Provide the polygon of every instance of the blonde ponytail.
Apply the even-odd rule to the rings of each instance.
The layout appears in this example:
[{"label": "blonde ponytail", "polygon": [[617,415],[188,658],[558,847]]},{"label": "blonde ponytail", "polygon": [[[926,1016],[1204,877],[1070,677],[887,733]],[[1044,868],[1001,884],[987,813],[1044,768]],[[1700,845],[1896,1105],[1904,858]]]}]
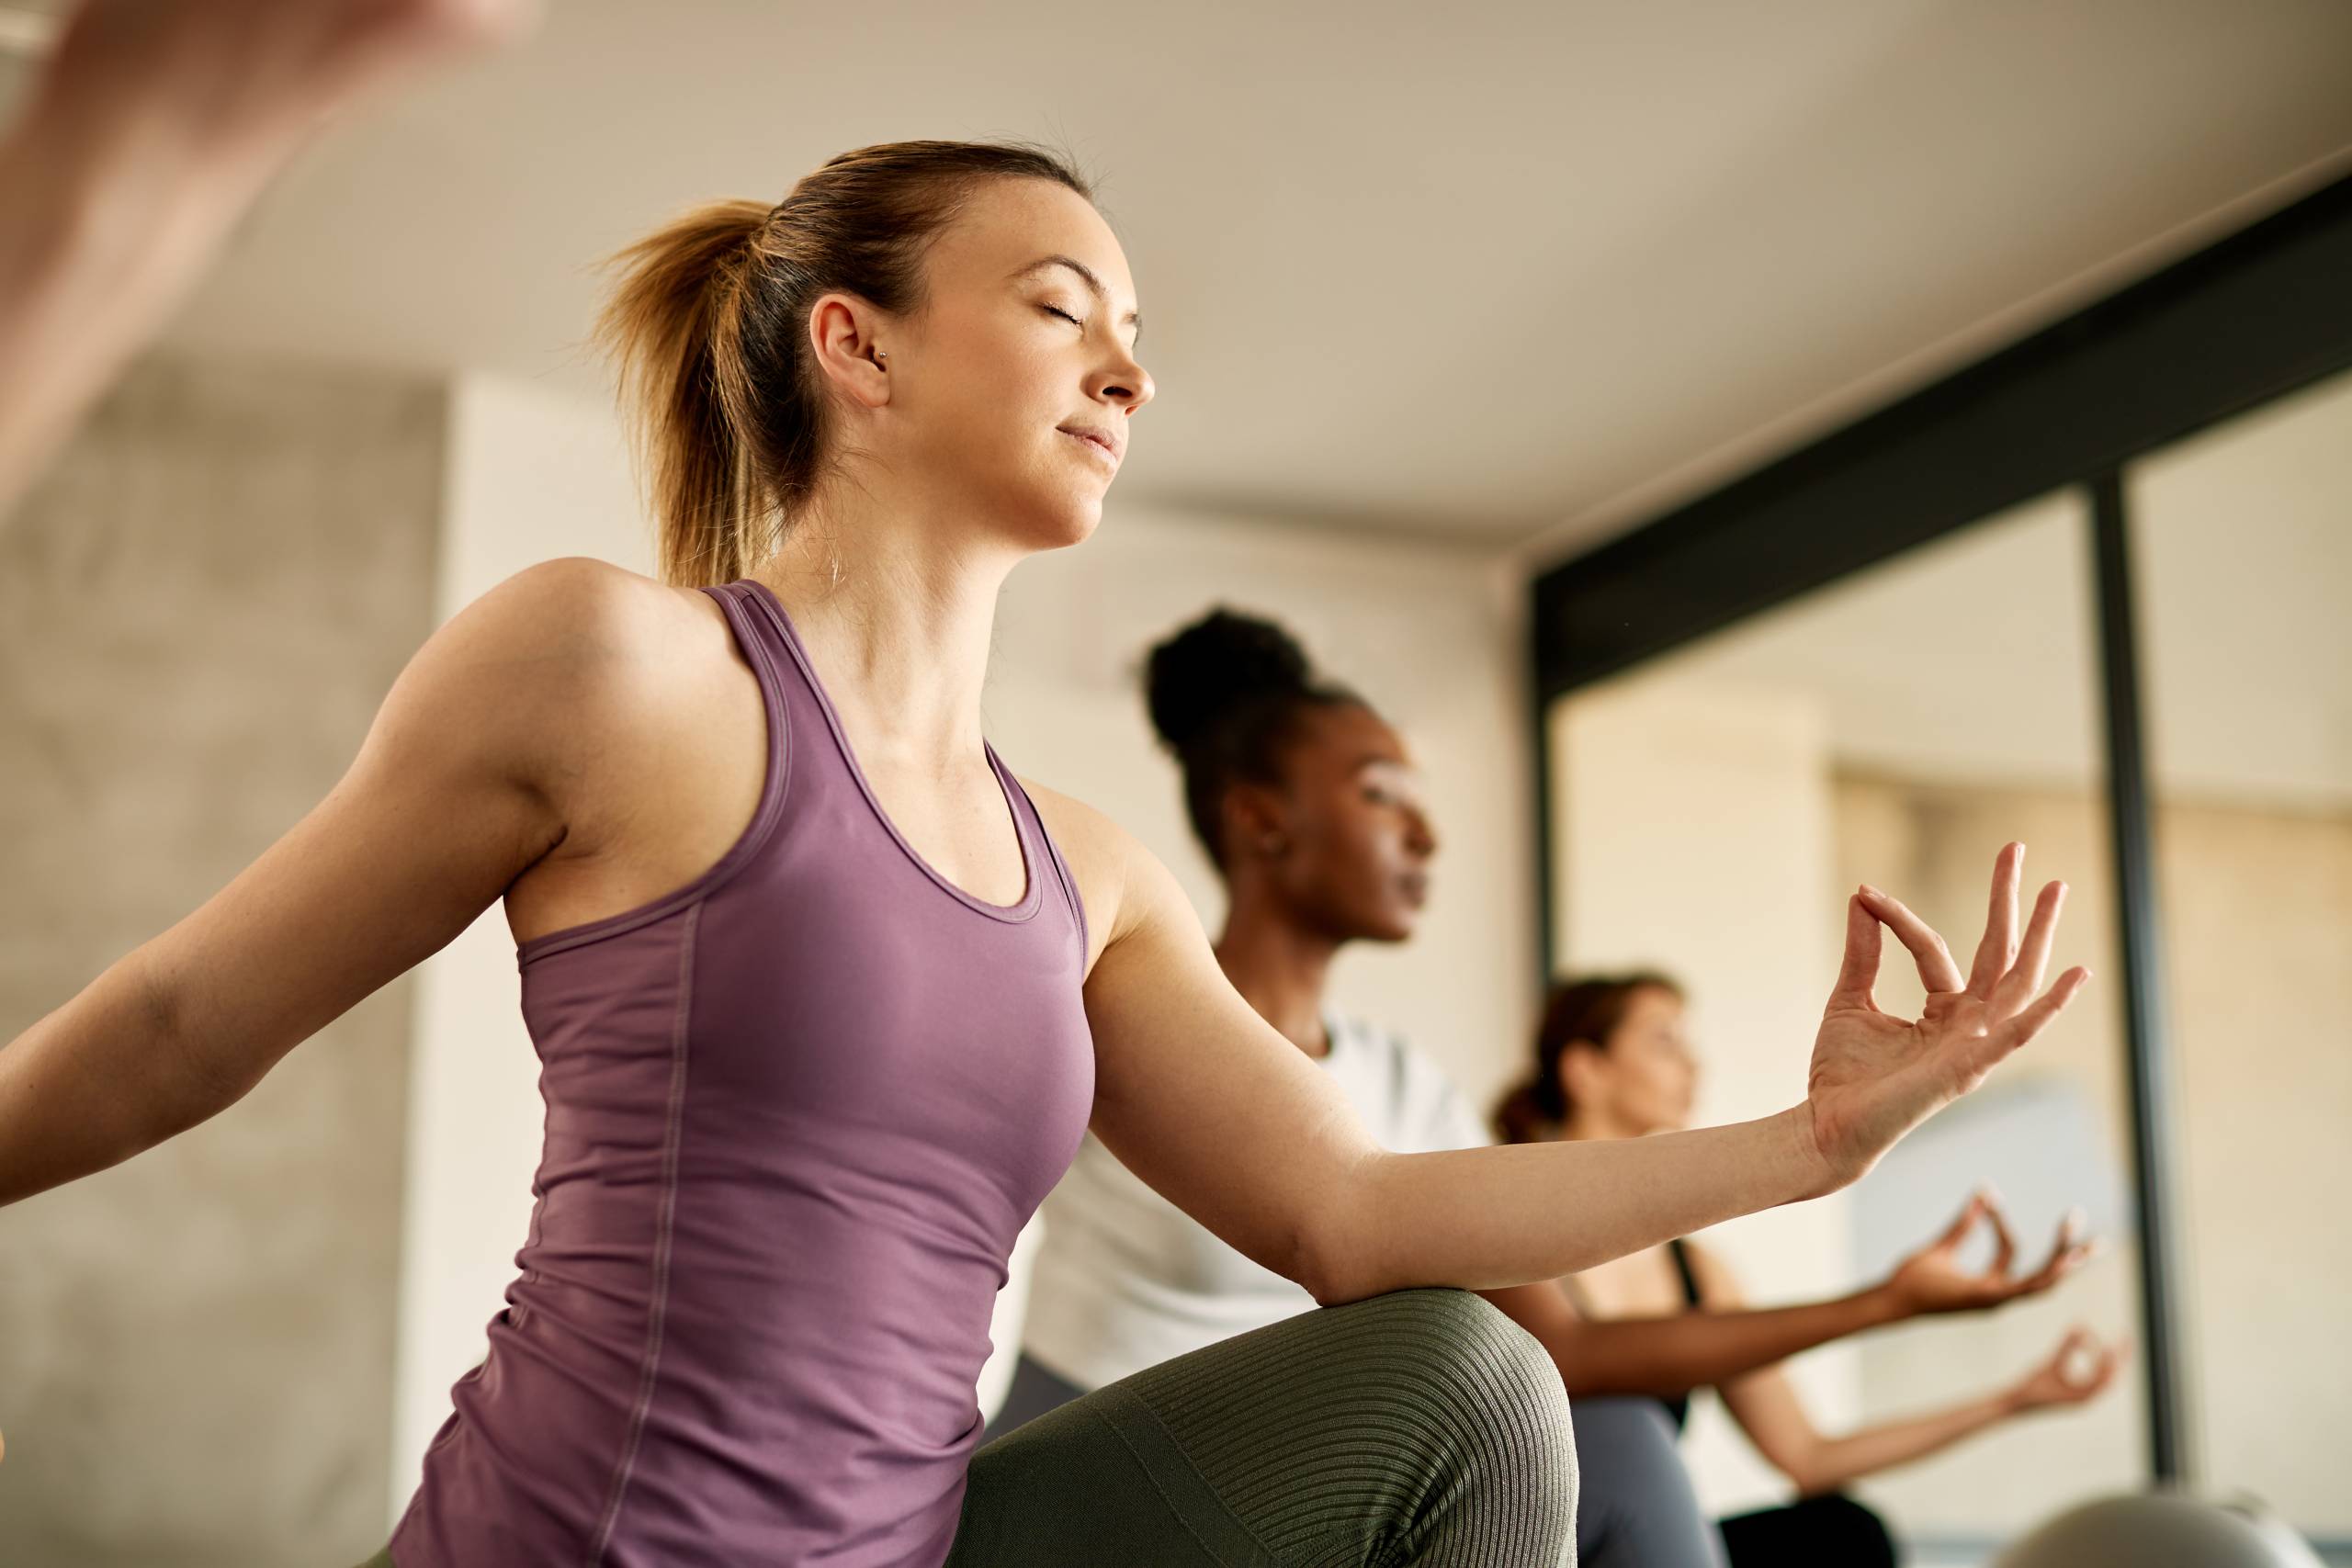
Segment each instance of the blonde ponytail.
[{"label": "blonde ponytail", "polygon": [[616,364],[657,528],[659,566],[665,581],[700,587],[733,580],[764,554],[767,542],[754,536],[775,508],[761,498],[748,433],[752,376],[744,360],[741,320],[747,277],[768,210],[752,201],[712,203],[691,211],[632,245],[614,259],[623,274],[598,322],[598,339]]}]

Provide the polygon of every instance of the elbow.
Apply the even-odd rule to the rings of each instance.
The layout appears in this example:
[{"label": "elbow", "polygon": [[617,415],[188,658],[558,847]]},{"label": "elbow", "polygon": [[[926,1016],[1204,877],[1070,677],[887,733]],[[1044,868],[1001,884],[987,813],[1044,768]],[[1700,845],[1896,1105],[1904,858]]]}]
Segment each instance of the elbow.
[{"label": "elbow", "polygon": [[1370,1298],[1398,1287],[1396,1281],[1387,1279],[1374,1252],[1373,1228],[1355,1223],[1351,1205],[1343,1201],[1317,1204],[1294,1227],[1285,1275],[1307,1292],[1319,1307],[1338,1306]]},{"label": "elbow", "polygon": [[1319,1308],[1341,1305],[1375,1293],[1360,1283],[1361,1269],[1351,1265],[1349,1247],[1327,1222],[1316,1221],[1302,1224],[1292,1240],[1287,1266],[1283,1271],[1312,1297]]},{"label": "elbow", "polygon": [[237,1103],[256,1086],[260,1076],[194,1037],[181,994],[143,963],[132,976],[140,1035],[153,1044],[152,1057],[158,1068],[153,1089],[130,1135],[135,1145],[120,1156],[126,1158],[193,1128]]},{"label": "elbow", "polygon": [[1836,1492],[1844,1484],[1846,1478],[1834,1473],[1811,1455],[1801,1455],[1773,1461],[1792,1484],[1799,1499],[1813,1499]]}]

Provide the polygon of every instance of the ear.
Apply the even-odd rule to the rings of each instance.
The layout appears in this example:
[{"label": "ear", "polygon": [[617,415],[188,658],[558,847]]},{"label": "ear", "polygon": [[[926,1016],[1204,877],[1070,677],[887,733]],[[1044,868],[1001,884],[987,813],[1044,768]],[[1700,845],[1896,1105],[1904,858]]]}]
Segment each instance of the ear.
[{"label": "ear", "polygon": [[1261,784],[1243,784],[1231,786],[1226,792],[1222,814],[1226,842],[1236,860],[1263,860],[1285,848],[1292,840],[1290,813],[1281,792]]},{"label": "ear", "polygon": [[1592,1041],[1577,1040],[1570,1043],[1562,1053],[1558,1064],[1558,1077],[1570,1105],[1590,1105],[1600,1099],[1608,1070],[1603,1053]]},{"label": "ear", "polygon": [[862,408],[877,409],[889,403],[891,389],[887,351],[876,341],[885,323],[884,313],[867,301],[846,292],[836,291],[820,297],[812,307],[808,322],[808,348],[823,383]]}]

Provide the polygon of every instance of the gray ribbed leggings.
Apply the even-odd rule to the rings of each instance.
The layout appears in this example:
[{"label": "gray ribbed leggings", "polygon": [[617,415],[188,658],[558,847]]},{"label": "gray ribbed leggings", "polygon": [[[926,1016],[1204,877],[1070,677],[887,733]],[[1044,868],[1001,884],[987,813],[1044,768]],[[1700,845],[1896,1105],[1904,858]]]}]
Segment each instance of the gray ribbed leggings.
[{"label": "gray ribbed leggings", "polygon": [[[1066,1404],[984,1446],[974,1457],[950,1568],[1574,1568],[1577,1472],[1567,1404],[1555,1369],[1533,1339],[1480,1297],[1454,1291],[1412,1291],[1304,1314],[1167,1362]],[[384,1554],[364,1568],[393,1568]]]},{"label": "gray ribbed leggings", "polygon": [[1157,1366],[1045,1414],[982,1448],[975,1459],[950,1568],[1030,1568],[1107,1564],[1128,1568],[1564,1568],[1575,1562],[1576,1459],[1566,1402],[1556,1370],[1533,1339],[1480,1297],[1454,1291],[1413,1291],[1300,1315]]},{"label": "gray ribbed leggings", "polygon": [[[1572,1403],[1577,1468],[1576,1537],[1577,1568],[1725,1568],[1725,1546],[1717,1528],[1701,1510],[1678,1448],[1677,1433],[1664,1405],[1655,1397],[1611,1396],[1577,1399]],[[993,1438],[1079,1398],[1085,1393],[1024,1355],[1004,1405],[988,1435]]]}]

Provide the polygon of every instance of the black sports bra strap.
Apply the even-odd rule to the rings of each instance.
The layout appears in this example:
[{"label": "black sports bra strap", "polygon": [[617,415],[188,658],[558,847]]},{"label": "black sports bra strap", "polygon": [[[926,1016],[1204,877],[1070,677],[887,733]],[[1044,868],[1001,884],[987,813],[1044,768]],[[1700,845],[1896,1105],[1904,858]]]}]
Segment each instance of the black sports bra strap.
[{"label": "black sports bra strap", "polygon": [[1690,1262],[1686,1242],[1680,1237],[1668,1241],[1668,1250],[1680,1281],[1687,1305],[1694,1309],[1702,1305],[1702,1295]]}]

